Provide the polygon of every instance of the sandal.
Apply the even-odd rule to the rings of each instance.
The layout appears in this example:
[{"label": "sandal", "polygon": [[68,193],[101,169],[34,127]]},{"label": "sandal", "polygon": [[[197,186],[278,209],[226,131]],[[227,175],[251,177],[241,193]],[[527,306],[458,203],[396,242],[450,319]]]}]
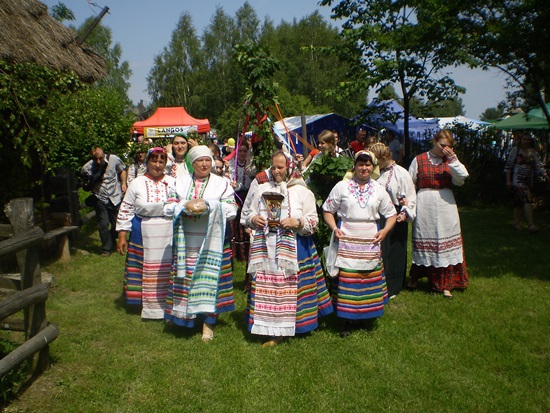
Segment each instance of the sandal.
[{"label": "sandal", "polygon": [[454,297],[453,296],[449,290],[444,290],[443,293],[443,297],[446,298],[450,299]]},{"label": "sandal", "polygon": [[514,226],[513,226],[516,230],[520,231],[522,228],[520,224],[514,224]]},{"label": "sandal", "polygon": [[261,347],[263,348],[272,347],[273,347],[282,342],[283,338],[284,337],[271,337],[271,338],[263,343]]},{"label": "sandal", "polygon": [[202,340],[204,342],[208,342],[213,340],[214,334],[213,329],[213,325],[209,324],[205,322],[203,325]]},{"label": "sandal", "polygon": [[531,227],[530,225],[528,229],[530,233],[535,233],[539,231],[539,228],[537,226],[533,225]]}]

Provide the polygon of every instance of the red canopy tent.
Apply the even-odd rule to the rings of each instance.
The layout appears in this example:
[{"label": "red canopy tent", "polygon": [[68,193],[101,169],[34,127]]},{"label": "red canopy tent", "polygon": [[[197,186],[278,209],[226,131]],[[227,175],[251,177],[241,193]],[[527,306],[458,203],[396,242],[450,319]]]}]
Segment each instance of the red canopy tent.
[{"label": "red canopy tent", "polygon": [[154,138],[170,136],[176,133],[186,132],[191,128],[196,128],[199,133],[205,133],[210,131],[210,124],[208,119],[196,119],[189,115],[183,107],[159,107],[152,116],[145,120],[134,123],[133,128],[134,133],[145,136],[147,138]]}]

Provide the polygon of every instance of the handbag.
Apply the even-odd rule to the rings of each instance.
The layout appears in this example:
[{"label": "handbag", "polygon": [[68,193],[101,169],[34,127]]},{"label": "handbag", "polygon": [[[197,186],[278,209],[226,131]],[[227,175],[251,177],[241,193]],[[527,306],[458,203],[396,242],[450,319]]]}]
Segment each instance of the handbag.
[{"label": "handbag", "polygon": [[336,262],[338,250],[338,239],[336,239],[334,235],[334,231],[333,230],[331,237],[329,246],[325,247],[323,250],[325,261],[325,267],[327,272],[331,278],[337,277],[339,273],[339,269],[336,265]]}]

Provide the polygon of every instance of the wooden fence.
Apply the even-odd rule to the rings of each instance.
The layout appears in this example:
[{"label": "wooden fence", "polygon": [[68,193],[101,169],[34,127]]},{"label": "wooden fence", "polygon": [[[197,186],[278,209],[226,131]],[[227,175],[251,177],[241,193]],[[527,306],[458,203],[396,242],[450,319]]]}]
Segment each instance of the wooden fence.
[{"label": "wooden fence", "polygon": [[[23,330],[25,335],[25,341],[22,345],[0,360],[0,378],[26,360],[32,358],[32,375],[35,376],[50,367],[49,350],[49,343],[57,338],[59,332],[57,326],[48,322],[46,318],[46,303],[48,296],[48,286],[42,283],[39,259],[38,248],[45,239],[45,233],[39,228],[34,226],[33,207],[33,202],[31,198],[13,199],[5,208],[6,214],[10,220],[13,231],[13,237],[0,242],[0,260],[15,253],[20,271],[19,280],[3,279],[1,286],[5,287],[10,284],[20,290],[9,294],[0,302],[0,320],[2,329],[15,330]],[[23,322],[16,320],[5,320],[19,311],[23,310]]]}]

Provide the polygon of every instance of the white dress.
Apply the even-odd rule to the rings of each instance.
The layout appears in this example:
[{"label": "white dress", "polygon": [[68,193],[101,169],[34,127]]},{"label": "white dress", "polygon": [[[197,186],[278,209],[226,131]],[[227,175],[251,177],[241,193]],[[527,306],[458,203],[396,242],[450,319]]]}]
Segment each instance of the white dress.
[{"label": "white dress", "polygon": [[[165,309],[165,319],[181,326],[192,328],[197,314],[207,314],[206,323],[216,323],[216,314],[234,310],[234,301],[231,256],[229,248],[224,249],[225,221],[234,220],[237,212],[233,189],[227,179],[211,173],[204,179],[195,179],[192,174],[176,180],[176,199],[165,205],[164,214],[174,219],[174,273],[170,280],[167,302]],[[203,199],[209,203],[210,211],[202,216],[191,215],[185,208],[186,200]],[[206,304],[201,302],[201,293],[211,296],[211,300]],[[220,263],[216,269],[208,265],[209,259]],[[207,277],[212,281],[208,284],[203,283]]]},{"label": "white dress", "polygon": [[[417,193],[417,210],[412,233],[413,242],[412,257],[413,264],[420,266],[442,268],[462,263],[464,257],[459,215],[455,199],[451,188],[420,188]],[[464,165],[456,159],[448,163],[453,185],[462,186],[469,175]],[[409,172],[414,183],[418,184],[419,168],[417,156],[410,165]],[[433,169],[443,166],[443,158],[434,156],[431,152],[427,152],[428,161]]]},{"label": "white dress", "polygon": [[147,319],[162,319],[164,315],[164,309],[170,274],[172,258],[172,220],[164,216],[163,207],[168,199],[169,194],[175,191],[175,179],[165,175],[160,181],[156,181],[143,174],[134,179],[129,186],[119,209],[116,231],[131,231],[130,235],[124,280],[124,291],[128,305],[142,305],[141,317]]},{"label": "white dress", "polygon": [[327,263],[327,267],[335,267],[339,269],[338,277],[333,280],[333,288],[335,299],[335,307],[337,316],[346,319],[369,319],[379,317],[384,314],[384,306],[387,302],[388,296],[380,248],[380,244],[374,244],[374,236],[378,231],[377,221],[382,217],[389,218],[396,215],[396,211],[386,190],[377,182],[371,179],[361,188],[355,179],[347,181],[340,181],[332,190],[322,207],[323,211],[338,215],[341,221],[340,230],[345,234],[337,240],[333,237],[328,250],[337,251],[331,255],[336,256],[334,263]]}]

